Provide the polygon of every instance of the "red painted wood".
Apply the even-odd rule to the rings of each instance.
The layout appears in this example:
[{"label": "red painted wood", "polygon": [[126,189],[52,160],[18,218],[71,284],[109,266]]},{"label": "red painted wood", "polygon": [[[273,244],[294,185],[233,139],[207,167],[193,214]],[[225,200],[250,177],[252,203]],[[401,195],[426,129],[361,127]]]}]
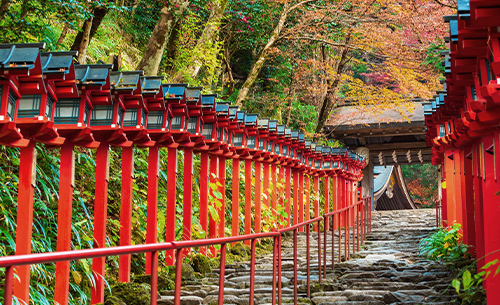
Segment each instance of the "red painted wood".
[{"label": "red painted wood", "polygon": [[[314,176],[314,192],[315,196],[314,203],[314,216],[315,218],[319,217],[319,195],[318,197],[319,191],[319,178],[318,176]],[[315,224],[315,229],[319,234],[319,228],[317,224]]]},{"label": "red painted wood", "polygon": [[441,212],[441,221],[443,226],[445,227],[448,225],[447,218],[447,211],[448,191],[446,185],[447,185],[446,180],[446,175],[445,162],[443,161],[441,169],[441,175],[442,191]]},{"label": "red painted wood", "polygon": [[298,224],[298,217],[299,213],[298,198],[299,197],[298,190],[299,181],[298,175],[298,171],[295,169],[292,170],[293,184],[293,192],[292,211],[293,215],[292,220],[292,224],[294,225]]},{"label": "red painted wood", "polygon": [[[330,203],[330,188],[329,177],[327,176],[325,177],[324,178],[324,201],[325,199],[324,206],[324,212],[325,214],[329,212],[330,211],[329,207]],[[330,219],[328,218],[325,219],[324,227],[325,231],[328,231],[330,227],[329,228],[329,223]]]},{"label": "red painted wood", "polygon": [[264,162],[263,165],[263,205],[267,208],[269,209],[270,208],[269,203],[270,203],[269,178],[269,168],[270,166],[268,162]]},{"label": "red painted wood", "polygon": [[[301,223],[304,221],[304,175],[302,172],[297,175],[299,175],[298,182],[299,183],[298,190],[298,222]],[[304,232],[304,228],[299,228],[299,232]]]},{"label": "red painted wood", "polygon": [[[133,179],[134,159],[134,152],[133,147],[122,148],[122,173],[121,196],[120,225],[121,225],[120,232],[120,246],[126,246],[131,244],[132,218]],[[119,281],[125,283],[130,282],[131,262],[131,255],[124,255],[119,257]]]},{"label": "red painted wood", "polygon": [[[338,210],[339,209],[338,204],[338,180],[338,176],[332,176],[332,211]],[[332,226],[335,228],[339,227],[338,226],[337,216],[334,216]]]},{"label": "red painted wood", "polygon": [[454,168],[453,167],[454,177],[455,192],[456,214],[456,221],[462,224],[464,232],[467,228],[467,225],[462,214],[463,208],[462,196],[464,195],[462,189],[462,165],[461,167],[462,159],[460,149],[456,149],[452,151],[454,156],[453,164]]},{"label": "red painted wood", "polygon": [[220,199],[221,205],[219,209],[219,214],[218,235],[220,237],[225,237],[225,196],[226,174],[226,157],[222,156],[219,156],[219,171],[218,169],[219,177],[219,181],[221,185],[219,187],[219,191],[223,197]]},{"label": "red painted wood", "polygon": [[[159,164],[159,145],[154,146],[149,148],[148,163],[148,184],[147,207],[147,220],[146,243],[148,244],[157,243],[158,203],[158,186]],[[152,253],[146,253],[146,274],[151,274],[152,270],[151,271]]]},{"label": "red painted wood", "polygon": [[[209,186],[208,183],[208,175],[209,177],[208,164],[209,156],[208,151],[201,151],[200,156],[200,223],[201,229],[205,232],[204,236],[206,237],[208,234],[208,190]],[[206,255],[206,247],[202,247],[200,250],[203,255]]]},{"label": "red painted wood", "polygon": [[[102,248],[106,247],[106,234],[107,212],[108,187],[109,175],[109,144],[102,141],[97,149],[96,158],[96,177],[95,190],[94,213],[94,248]],[[104,280],[105,272],[105,260],[102,258],[93,258],[92,269],[94,275],[95,287],[92,288],[91,299],[91,304],[103,303],[105,286]]]},{"label": "red painted wood", "polygon": [[184,147],[184,179],[183,202],[183,240],[191,240],[192,214],[192,192],[193,160],[193,149],[190,147]]},{"label": "red painted wood", "polygon": [[[278,203],[283,211],[285,211],[285,199],[284,190],[285,186],[284,175],[285,169],[284,165],[279,167],[279,172],[277,185],[276,190],[277,188],[277,194],[279,194],[279,199]],[[284,217],[280,215],[280,220],[282,225],[285,219]],[[284,227],[280,224],[280,228]]]},{"label": "red painted wood", "polygon": [[[246,159],[245,162],[245,235],[250,234],[251,232],[251,211],[252,207],[251,196],[252,164],[252,160],[250,159]],[[245,241],[245,244],[250,245],[250,241]]]},{"label": "red painted wood", "polygon": [[[210,154],[210,182],[213,187],[217,182],[218,177],[217,173],[218,169],[218,159],[217,155]],[[217,222],[213,215],[209,213],[209,227],[208,232],[209,238],[217,238]],[[215,257],[216,253],[216,248],[212,246],[208,249],[212,257]],[[209,204],[213,205],[216,199],[215,195],[212,190],[210,190],[211,202]],[[217,207],[213,206],[214,210]]]},{"label": "red painted wood", "polygon": [[[495,174],[496,166],[495,161],[495,156],[483,150],[484,165],[483,192],[483,210],[484,232],[484,256],[485,254],[484,264],[497,260],[500,261],[500,253],[498,252],[500,244],[500,231],[498,227],[498,217],[500,213],[499,197],[495,194],[500,190],[500,184],[497,178],[495,182]],[[494,268],[491,268],[492,272],[485,280],[484,287],[486,288],[487,304],[497,304],[500,299],[500,276],[493,276],[498,266],[497,264]],[[497,149],[500,148],[496,142],[500,139],[497,137],[494,142],[493,136],[489,136],[482,139],[485,147],[489,147],[491,143],[494,143]]]},{"label": "red painted wood", "polygon": [[261,231],[261,162],[259,161],[255,161],[254,163],[255,169],[254,200],[254,232],[256,233],[260,233]]},{"label": "red painted wood", "polygon": [[[176,199],[177,167],[178,157],[177,146],[172,147],[168,147],[168,153],[167,176],[167,196],[166,219],[166,242],[175,241],[176,237]],[[174,261],[175,255],[173,250],[166,250],[166,265],[170,266],[174,266]]]},{"label": "red painted wood", "polygon": [[[16,255],[27,254],[31,254],[31,245],[33,221],[34,188],[36,177],[36,142],[31,140],[26,148],[20,148],[20,156],[19,177],[17,219],[16,238]],[[28,302],[29,298],[30,272],[29,266],[20,266],[16,268],[18,278],[14,282],[14,296],[23,301]]]},{"label": "red painted wood", "polygon": [[232,186],[232,236],[239,236],[239,198],[240,176],[240,160],[237,158],[233,158]]},{"label": "red painted wood", "polygon": [[287,218],[288,226],[292,225],[291,224],[291,178],[291,169],[289,166],[285,166],[285,200],[284,204],[285,210],[288,216]]},{"label": "red painted wood", "polygon": [[461,158],[463,166],[462,183],[462,189],[464,193],[463,211],[462,214],[464,218],[464,223],[466,223],[467,230],[464,231],[464,243],[471,245],[472,247],[470,250],[471,254],[474,254],[476,247],[475,231],[474,212],[474,202],[473,175],[472,160],[466,157],[471,151],[471,147],[469,147],[462,151],[462,158]]},{"label": "red painted wood", "polygon": [[[60,163],[59,191],[57,235],[57,251],[66,251],[71,250],[71,232],[72,210],[74,179],[74,145],[67,139],[61,148]],[[70,266],[70,262],[58,262],[56,264],[54,300],[62,305],[68,304],[69,292]]]},{"label": "red painted wood", "polygon": [[277,198],[278,198],[277,194],[278,190],[277,185],[278,181],[277,172],[277,168],[276,164],[273,163],[271,166],[272,195],[272,205],[271,203],[272,213],[273,217],[276,217],[277,213],[277,205],[278,203]]},{"label": "red painted wood", "polygon": [[310,176],[306,174],[305,177],[305,192],[304,190],[305,198],[305,221],[308,221],[310,218]]}]

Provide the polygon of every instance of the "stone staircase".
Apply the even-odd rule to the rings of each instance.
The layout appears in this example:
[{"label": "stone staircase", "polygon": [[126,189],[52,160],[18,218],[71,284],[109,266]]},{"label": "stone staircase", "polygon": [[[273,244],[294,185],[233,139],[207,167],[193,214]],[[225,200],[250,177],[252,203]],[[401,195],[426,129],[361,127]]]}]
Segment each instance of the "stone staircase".
[{"label": "stone staircase", "polygon": [[[418,242],[432,231],[435,223],[435,215],[433,210],[406,210],[399,211],[373,212],[372,231],[360,252],[351,256],[351,261],[344,261],[343,240],[341,254],[342,262],[335,261],[333,269],[331,259],[331,233],[327,238],[327,257],[326,278],[318,284],[317,245],[317,233],[311,233],[311,241],[310,259],[311,297],[307,299],[306,254],[306,233],[298,233],[298,304],[333,305],[425,304],[430,303],[438,305],[453,304],[457,297],[454,289],[449,286],[455,274],[447,269],[443,264],[418,257]],[[249,282],[250,266],[247,261],[226,266],[226,278],[224,304],[249,305]],[[208,304],[217,304],[218,296],[218,270],[213,270],[213,274],[209,274],[200,283],[183,285],[182,290],[181,304],[189,305]],[[270,304],[272,300],[272,254],[257,260],[255,281],[254,304]],[[285,236],[282,243],[282,303],[294,303],[293,276],[293,245],[291,236]],[[173,304],[173,291],[162,291],[158,304]],[[335,248],[339,244],[335,233]],[[337,248],[334,256],[338,259]]]}]

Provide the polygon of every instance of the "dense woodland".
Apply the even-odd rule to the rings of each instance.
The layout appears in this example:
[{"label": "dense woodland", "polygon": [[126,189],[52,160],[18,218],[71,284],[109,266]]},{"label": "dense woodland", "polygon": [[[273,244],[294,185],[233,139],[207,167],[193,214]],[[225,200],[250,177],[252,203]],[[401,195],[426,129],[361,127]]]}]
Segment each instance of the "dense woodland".
[{"label": "dense woodland", "polygon": [[[337,107],[346,103],[405,109],[410,98],[430,98],[437,88],[442,70],[439,50],[444,49],[445,26],[441,17],[455,10],[453,1],[425,0],[398,1],[394,0],[172,0],[168,1],[148,0],[87,1],[83,0],[0,0],[0,43],[45,42],[47,51],[79,50],[78,63],[114,63],[117,70],[144,70],[146,75],[165,75],[165,82],[184,82],[205,87],[204,93],[217,93],[219,98],[239,105],[246,110],[279,120],[323,142],[327,141],[321,131]],[[48,150],[41,144],[38,149],[37,181],[33,238],[33,252],[55,251],[59,167],[58,150]],[[92,229],[95,162],[94,151],[79,148],[76,153],[76,182],[73,216],[73,249],[92,248]],[[15,247],[17,180],[19,161],[18,150],[0,146],[0,255],[11,255]],[[146,223],[147,150],[135,149],[134,216],[133,243],[144,243]],[[108,246],[117,245],[119,240],[121,149],[112,149],[108,212]],[[51,304],[55,265],[32,266],[33,280],[32,298],[36,304]],[[86,303],[92,278],[90,260],[72,263],[71,297],[74,304]],[[159,211],[166,211],[166,170],[167,150],[161,149]],[[200,239],[204,236],[197,221],[199,176],[194,175],[194,195],[193,236]],[[178,236],[182,228],[182,194],[183,164],[181,160],[177,182]],[[263,206],[263,230],[269,230],[278,224],[269,207]],[[226,208],[231,206],[231,162],[227,162]],[[111,285],[117,270],[117,258],[109,258],[107,267]],[[161,242],[165,236],[165,213],[159,213],[158,229]],[[140,260],[133,260],[135,274],[143,273],[144,263]],[[405,176],[419,176],[418,169],[412,168]],[[199,173],[199,159],[195,159],[195,173]],[[432,197],[424,192],[422,202]],[[226,209],[226,218],[231,219],[231,211]],[[211,214],[217,215],[214,205]],[[169,269],[162,266],[162,273]],[[278,214],[284,213],[281,206]]]}]

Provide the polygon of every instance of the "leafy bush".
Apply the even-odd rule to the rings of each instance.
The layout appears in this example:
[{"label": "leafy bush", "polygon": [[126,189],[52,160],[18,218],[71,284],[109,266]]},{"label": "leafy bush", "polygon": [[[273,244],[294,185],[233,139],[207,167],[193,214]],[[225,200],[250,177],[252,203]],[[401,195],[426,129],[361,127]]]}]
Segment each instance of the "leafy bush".
[{"label": "leafy bush", "polygon": [[469,250],[469,246],[462,243],[463,234],[459,223],[455,223],[450,227],[438,229],[438,231],[422,240],[419,245],[419,256],[426,256],[428,259],[440,261],[455,261],[470,258]]}]

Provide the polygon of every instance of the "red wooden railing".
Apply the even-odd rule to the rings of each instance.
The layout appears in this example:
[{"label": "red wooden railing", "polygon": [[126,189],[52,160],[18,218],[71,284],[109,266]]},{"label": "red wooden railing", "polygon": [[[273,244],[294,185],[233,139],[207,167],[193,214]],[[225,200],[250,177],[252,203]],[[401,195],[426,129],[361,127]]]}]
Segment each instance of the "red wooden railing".
[{"label": "red wooden railing", "polygon": [[[297,237],[299,230],[305,228],[306,236],[307,282],[307,296],[310,297],[310,226],[315,223],[319,229],[321,223],[331,218],[332,242],[332,270],[335,262],[334,252],[335,246],[334,229],[337,228],[338,236],[338,262],[341,258],[342,228],[344,229],[344,254],[347,260],[350,255],[350,229],[353,228],[353,253],[359,250],[371,228],[371,197],[365,197],[359,201],[346,207],[274,232],[250,234],[239,236],[197,240],[190,240],[140,245],[90,249],[10,256],[0,258],[0,268],[5,268],[4,295],[4,305],[13,305],[13,292],[14,270],[16,266],[26,266],[59,262],[67,262],[77,260],[93,258],[102,258],[143,253],[147,253],[151,258],[149,267],[151,271],[151,305],[157,305],[158,265],[158,251],[175,251],[175,262],[176,266],[174,304],[180,304],[181,298],[181,281],[183,252],[188,249],[217,245],[221,245],[218,304],[224,304],[225,262],[227,244],[244,241],[251,241],[250,282],[249,304],[253,304],[254,300],[255,272],[255,246],[257,241],[264,238],[273,238],[273,283],[272,296],[273,304],[281,304],[281,273],[281,241],[283,233],[293,230],[294,264],[294,304],[298,303],[297,262],[297,250],[298,246]],[[322,278],[326,278],[327,232],[325,225],[323,241],[323,261],[321,257],[321,237],[320,230],[316,229],[318,233],[318,277],[320,283]]]}]

